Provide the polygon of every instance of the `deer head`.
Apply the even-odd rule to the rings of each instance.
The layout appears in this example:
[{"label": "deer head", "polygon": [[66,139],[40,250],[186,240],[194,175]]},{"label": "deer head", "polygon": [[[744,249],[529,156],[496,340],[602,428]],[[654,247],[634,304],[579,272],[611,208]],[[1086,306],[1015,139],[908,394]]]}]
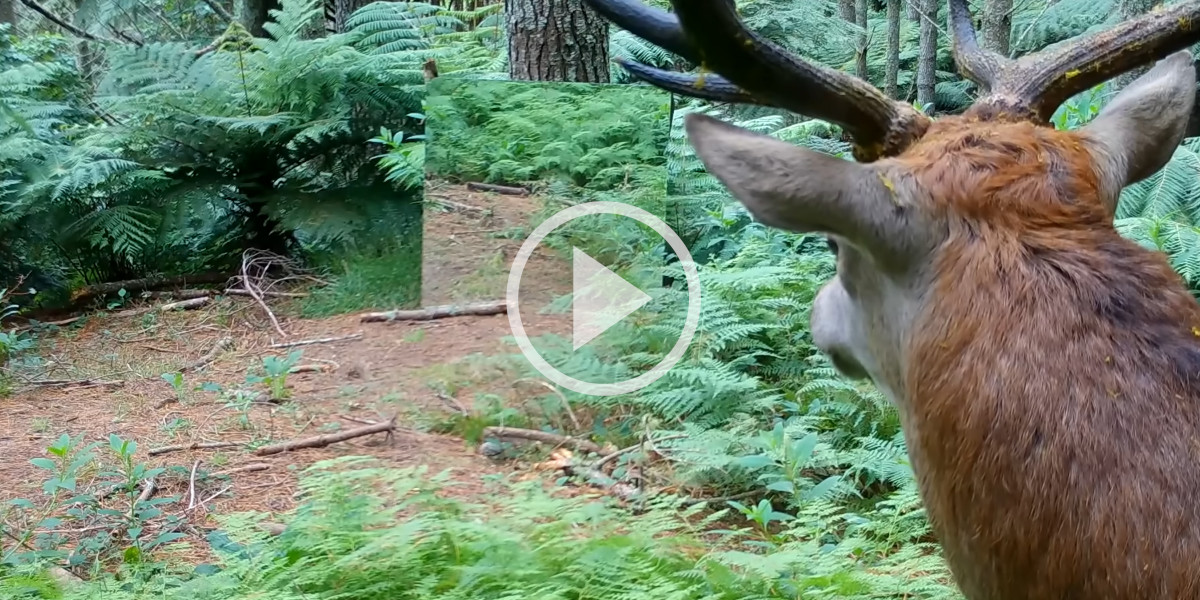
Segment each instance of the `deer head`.
[{"label": "deer head", "polygon": [[[872,379],[898,407],[922,496],[955,578],[969,598],[1200,598],[1200,514],[1193,500],[1200,478],[1200,309],[1162,256],[1121,238],[1111,224],[1120,190],[1162,169],[1182,139],[1195,100],[1196,76],[1187,47],[1200,40],[1200,1],[1160,8],[1105,32],[1013,60],[978,47],[965,0],[949,0],[954,57],[962,74],[977,84],[982,94],[964,114],[933,120],[848,74],[805,62],[744,27],[731,0],[672,0],[673,14],[629,0],[588,0],[591,7],[621,28],[706,68],[699,77],[664,71],[634,62],[621,63],[633,76],[675,93],[717,101],[774,106],[833,122],[853,136],[855,161],[841,160],[699,115],[688,115],[686,133],[704,165],[759,222],[788,231],[824,233],[837,254],[837,274],[815,298],[810,324],[814,342],[845,375]],[[1152,69],[1124,89],[1093,121],[1076,131],[1057,131],[1046,123],[1062,101],[1110,78],[1156,60]]]}]

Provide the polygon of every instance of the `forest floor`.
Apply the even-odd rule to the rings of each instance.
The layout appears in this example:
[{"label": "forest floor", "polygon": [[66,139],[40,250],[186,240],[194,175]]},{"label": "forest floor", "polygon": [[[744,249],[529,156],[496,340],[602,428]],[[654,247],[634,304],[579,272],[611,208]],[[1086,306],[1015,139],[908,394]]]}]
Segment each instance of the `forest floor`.
[{"label": "forest floor", "polygon": [[[49,473],[31,463],[64,434],[107,445],[110,434],[137,441],[136,461],[169,469],[156,478],[155,498],[174,497],[178,500],[158,506],[167,514],[188,514],[194,553],[204,529],[217,526],[210,515],[248,510],[278,514],[294,507],[298,471],[319,460],[348,455],[371,455],[394,467],[429,465],[431,472],[450,470],[453,495],[468,498],[483,492],[485,474],[511,473],[515,467],[483,457],[460,436],[430,432],[464,409],[470,411],[477,394],[494,394],[507,408],[548,393],[546,387],[521,382],[521,376],[501,362],[480,359],[517,354],[507,316],[464,316],[425,321],[363,323],[357,313],[319,319],[288,318],[286,309],[276,310],[288,338],[280,339],[261,307],[250,298],[223,296],[202,309],[124,317],[97,314],[39,339],[38,354],[46,361],[37,379],[105,380],[113,385],[18,386],[0,405],[0,501],[44,497],[41,488]],[[427,188],[424,228],[423,305],[456,304],[472,300],[503,300],[510,265],[525,235],[496,235],[527,228],[545,202],[538,198],[471,192],[459,186],[432,185]],[[290,374],[286,380],[291,396],[284,402],[229,403],[214,392],[191,389],[209,381],[227,389],[246,384],[247,374],[261,374],[264,356],[284,356],[291,350],[270,348],[272,343],[354,335],[358,338],[303,346],[299,363],[323,370]],[[539,248],[525,270],[521,291],[522,316],[527,329],[568,334],[570,314],[540,314],[537,309],[571,289],[570,264],[551,250]],[[382,433],[269,456],[255,456],[253,446],[346,430],[393,417],[397,426],[391,436]],[[197,361],[225,337],[234,342],[205,367],[185,373],[182,398],[162,376]],[[233,442],[229,447],[185,450],[149,455],[150,448],[213,442]],[[439,210],[438,198],[483,210]],[[81,475],[79,487],[83,492],[89,483]],[[255,463],[258,470],[235,470]],[[235,469],[229,477],[214,476]]]}]

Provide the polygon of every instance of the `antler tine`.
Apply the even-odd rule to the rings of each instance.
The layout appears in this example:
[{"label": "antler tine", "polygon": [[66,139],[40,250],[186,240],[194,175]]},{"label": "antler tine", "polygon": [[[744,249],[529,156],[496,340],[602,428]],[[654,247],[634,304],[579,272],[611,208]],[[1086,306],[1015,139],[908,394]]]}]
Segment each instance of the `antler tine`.
[{"label": "antler tine", "polygon": [[900,153],[926,130],[930,120],[909,106],[890,99],[871,84],[845,73],[805,62],[745,27],[738,16],[734,4],[726,0],[672,0],[672,4],[683,31],[703,59],[702,64],[758,98],[799,113],[833,122],[844,128],[854,138],[856,159],[871,160]]},{"label": "antler tine", "polygon": [[1014,94],[1032,98],[1032,108],[1039,117],[1048,120],[1057,108],[1070,97],[1102,82],[1200,42],[1200,2],[1193,1],[1169,7],[1158,7],[1147,14],[1124,22],[1109,30],[1076,43],[1024,57],[1018,61],[1017,70],[1025,75],[1014,77],[1010,85]]},{"label": "antler tine", "polygon": [[658,87],[677,94],[705,99],[710,101],[773,106],[754,97],[719,75],[713,74],[705,74],[699,77],[687,74],[662,70],[633,61],[617,59],[616,62],[635,77]]},{"label": "antler tine", "polygon": [[977,40],[968,5],[968,0],[949,0],[950,23],[953,43],[952,50],[956,64],[962,75],[979,85],[985,92],[991,90],[1004,67],[1011,65],[1013,61],[994,52],[980,47]]},{"label": "antler tine", "polygon": [[640,0],[586,0],[589,6],[607,20],[634,35],[661,48],[680,56],[693,63],[699,64],[701,60],[688,41],[677,19],[669,12],[643,4]]},{"label": "antler tine", "polygon": [[954,38],[955,57],[965,75],[984,88],[985,94],[969,112],[976,114],[990,112],[1047,122],[1062,103],[1074,95],[1107,80],[1200,42],[1200,2],[1192,1],[1165,8],[1157,7],[1149,13],[1122,23],[1104,32],[1025,56],[1015,61],[978,48],[971,23],[966,0],[949,0]]},{"label": "antler tine", "polygon": [[[630,69],[635,75],[657,86],[690,96],[773,106],[830,121],[844,128],[855,140],[855,158],[864,162],[899,153],[927,130],[929,119],[908,105],[892,100],[868,83],[843,72],[807,63],[789,54],[744,26],[731,0],[672,0],[676,17],[674,26],[669,26],[669,14],[629,0],[586,0],[595,10],[621,27],[650,42],[688,58],[692,54],[702,66],[720,74],[699,76],[673,75],[640,64]],[[683,34],[688,47],[683,53],[668,47],[678,44],[677,34]],[[648,27],[645,22],[656,22],[660,26]]]}]

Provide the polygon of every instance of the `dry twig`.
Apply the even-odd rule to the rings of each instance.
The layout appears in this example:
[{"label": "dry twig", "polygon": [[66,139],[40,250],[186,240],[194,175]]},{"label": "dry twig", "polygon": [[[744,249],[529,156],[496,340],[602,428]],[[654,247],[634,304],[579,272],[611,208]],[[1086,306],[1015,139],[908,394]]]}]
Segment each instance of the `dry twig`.
[{"label": "dry twig", "polygon": [[465,187],[471,191],[479,191],[492,192],[500,194],[525,196],[530,193],[528,189],[522,187],[518,187],[472,182],[468,182]]},{"label": "dry twig", "polygon": [[173,445],[150,449],[147,454],[154,456],[179,451],[183,451],[203,449],[213,449],[237,447],[245,444],[238,442],[195,442],[190,444],[185,444]]},{"label": "dry twig", "polygon": [[270,469],[270,464],[266,463],[251,463],[245,465],[211,473],[210,476],[226,476],[239,473],[265,471]]},{"label": "dry twig", "polygon": [[324,447],[334,443],[386,431],[390,436],[395,428],[395,415],[390,420],[340,432],[292,440],[286,442],[260,447],[253,454],[260,456],[271,455],[293,450]]},{"label": "dry twig", "polygon": [[180,368],[181,373],[197,370],[213,361],[222,351],[233,346],[233,339],[230,337],[223,337],[216,342],[213,347],[205,355],[195,362]]},{"label": "dry twig", "polygon": [[412,310],[398,310],[382,312],[366,313],[360,316],[360,322],[389,322],[403,320],[429,320],[466,315],[483,316],[507,313],[507,302],[503,300],[471,303],[460,305],[445,305],[433,306]]},{"label": "dry twig", "polygon": [[342,336],[321,338],[291,342],[277,343],[273,343],[268,347],[274,349],[287,348],[317,344],[329,343],[359,339],[363,337],[363,333],[358,333]]},{"label": "dry twig", "polygon": [[567,446],[580,451],[598,454],[605,454],[605,449],[599,445],[588,440],[583,440],[543,431],[497,426],[483,428],[483,437],[516,438],[545,443],[557,446]]},{"label": "dry twig", "polygon": [[[265,277],[272,265],[275,254],[257,253],[253,250],[246,250],[243,254],[241,273],[241,283],[243,287],[249,294],[261,307],[267,315],[275,329],[281,337],[287,337],[287,333],[282,328],[277,318],[264,299],[257,280]],[[252,278],[250,273],[255,270],[258,277]]]}]

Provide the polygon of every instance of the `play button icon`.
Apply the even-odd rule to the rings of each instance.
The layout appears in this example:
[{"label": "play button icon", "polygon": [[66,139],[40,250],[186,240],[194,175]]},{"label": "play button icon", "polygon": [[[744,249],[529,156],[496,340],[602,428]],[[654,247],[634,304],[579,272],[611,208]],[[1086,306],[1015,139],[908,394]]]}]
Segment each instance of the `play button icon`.
[{"label": "play button icon", "polygon": [[572,306],[573,328],[573,350],[577,350],[650,301],[651,297],[616,274],[577,247],[573,247],[573,297]]},{"label": "play button icon", "polygon": [[[701,304],[699,273],[687,247],[676,233],[659,218],[640,208],[619,202],[595,201],[571,206],[551,216],[534,229],[516,254],[509,275],[506,297],[507,312],[514,339],[525,357],[536,370],[556,384],[577,393],[598,396],[613,396],[634,392],[656,381],[681,360],[692,340],[699,323]],[[523,271],[538,245],[555,229],[578,218],[601,214],[622,216],[635,220],[648,227],[664,239],[678,258],[686,281],[688,301],[686,317],[679,337],[660,362],[641,374],[626,380],[609,383],[583,381],[569,375],[549,364],[534,347],[521,321],[520,284]],[[572,352],[577,352],[618,323],[650,302],[651,297],[578,248],[572,246]]]}]

